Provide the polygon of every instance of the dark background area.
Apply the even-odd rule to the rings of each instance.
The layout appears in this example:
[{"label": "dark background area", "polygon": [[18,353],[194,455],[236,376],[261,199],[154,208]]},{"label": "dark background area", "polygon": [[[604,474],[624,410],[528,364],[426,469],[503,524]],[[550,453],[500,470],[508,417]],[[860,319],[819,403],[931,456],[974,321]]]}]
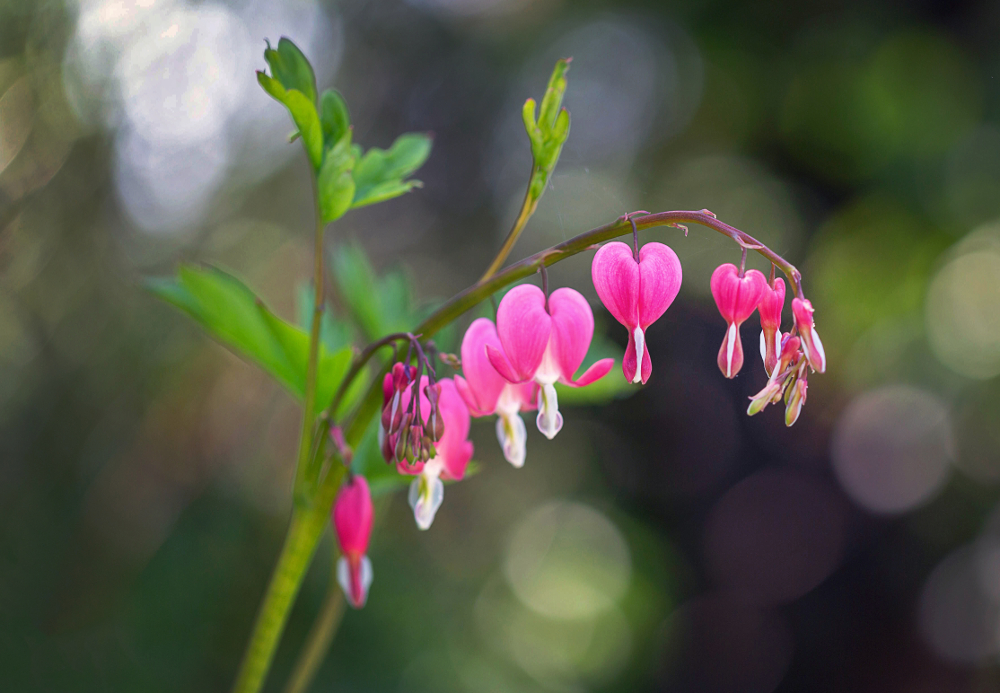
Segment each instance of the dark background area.
[{"label": "dark background area", "polygon": [[[309,275],[312,215],[307,165],[284,113],[254,83],[265,39],[289,35],[313,61],[321,85],[341,89],[351,108],[355,141],[386,148],[401,131],[432,131],[436,137],[421,191],[350,215],[329,230],[330,244],[360,241],[380,270],[403,264],[422,301],[449,296],[479,278],[517,213],[531,161],[519,109],[526,97],[540,98],[555,58],[573,56],[566,101],[574,122],[558,170],[513,257],[524,256],[634,210],[706,209],[769,244],[802,269],[830,366],[810,379],[809,401],[797,425],[787,430],[779,407],[747,419],[746,400],[763,386],[756,317],[744,324],[745,370],[727,382],[714,363],[725,328],[707,289],[712,268],[740,257],[731,241],[703,228],[648,232],[677,250],[686,274],[679,299],[646,336],[655,369],[648,387],[605,407],[566,408],[566,428],[550,443],[529,426],[528,464],[514,471],[499,454],[490,420],[472,425],[482,472],[452,487],[431,531],[418,533],[402,496],[382,505],[371,553],[376,577],[366,609],[348,614],[312,690],[359,691],[974,692],[1000,690],[996,661],[1000,651],[1000,309],[1000,6],[991,2],[641,3],[500,0],[144,2],[0,0],[0,689],[14,691],[212,691],[228,689],[286,527],[299,413],[289,395],[141,289],[142,277],[169,274],[180,261],[215,262],[242,277],[281,315],[293,320],[296,286]],[[292,615],[268,689],[279,691],[326,589],[331,551],[327,536]],[[551,283],[576,287],[592,300],[600,329],[624,347],[626,333],[596,301],[587,253],[553,267]]]}]

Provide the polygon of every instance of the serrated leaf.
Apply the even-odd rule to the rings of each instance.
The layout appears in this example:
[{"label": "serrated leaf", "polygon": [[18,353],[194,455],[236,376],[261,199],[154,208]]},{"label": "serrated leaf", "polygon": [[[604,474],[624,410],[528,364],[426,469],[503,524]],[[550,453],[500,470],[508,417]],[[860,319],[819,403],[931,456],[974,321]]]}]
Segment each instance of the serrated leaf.
[{"label": "serrated leaf", "polygon": [[286,90],[297,90],[305,95],[311,103],[315,103],[317,91],[314,72],[308,60],[299,48],[287,37],[280,37],[277,50],[271,49],[269,42],[264,54],[265,59],[270,67],[273,77],[281,83]]}]

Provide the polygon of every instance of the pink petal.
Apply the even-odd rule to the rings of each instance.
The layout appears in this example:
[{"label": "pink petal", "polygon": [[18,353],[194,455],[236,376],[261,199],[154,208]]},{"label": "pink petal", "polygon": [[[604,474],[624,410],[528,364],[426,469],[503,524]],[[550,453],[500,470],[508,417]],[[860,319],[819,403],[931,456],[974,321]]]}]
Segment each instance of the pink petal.
[{"label": "pink petal", "polygon": [[472,442],[466,440],[460,445],[453,449],[449,455],[444,460],[444,466],[441,475],[441,479],[458,481],[463,479],[468,465],[474,453],[474,446]]},{"label": "pink petal", "polygon": [[767,281],[763,274],[756,270],[748,270],[742,278],[739,277],[737,268],[728,262],[717,268],[713,273],[710,284],[712,293],[718,308],[724,319],[729,323],[741,324],[753,313],[760,301],[767,286]]},{"label": "pink petal", "polygon": [[568,379],[561,381],[568,385],[575,387],[583,387],[593,383],[602,378],[610,372],[614,365],[614,358],[606,358],[597,361],[593,364],[576,380],[570,380]]},{"label": "pink petal", "polygon": [[617,321],[631,330],[638,324],[638,312],[640,285],[640,267],[634,258],[632,249],[623,242],[611,242],[601,247],[595,255],[592,265],[592,278],[597,293],[601,301]]},{"label": "pink petal", "polygon": [[549,298],[549,311],[551,315],[552,332],[550,348],[558,366],[562,379],[572,382],[574,374],[584,360],[592,339],[594,328],[593,314],[589,305],[584,297],[574,289],[564,287],[552,292]]},{"label": "pink petal", "polygon": [[533,374],[530,374],[526,377],[516,372],[513,366],[503,350],[496,348],[488,344],[485,348],[490,363],[502,377],[511,383],[519,383],[528,382]]},{"label": "pink petal", "polygon": [[444,424],[444,435],[435,445],[438,457],[442,460],[446,469],[460,464],[461,458],[465,451],[470,425],[470,412],[459,394],[455,384],[451,379],[443,379],[438,381],[441,386],[441,393],[439,401],[439,408]]},{"label": "pink petal", "polygon": [[533,285],[524,284],[515,287],[508,292],[501,301],[497,313],[497,331],[506,359],[510,366],[509,372],[498,366],[491,349],[487,345],[490,361],[501,375],[512,382],[519,382],[532,378],[540,365],[550,336],[552,320],[545,308],[545,296],[541,289]]},{"label": "pink petal", "polygon": [[373,524],[374,512],[369,487],[364,477],[360,475],[354,475],[339,491],[332,513],[334,526],[342,553],[361,556],[366,552]]},{"label": "pink petal", "polygon": [[480,417],[487,416],[493,413],[493,410],[484,411],[480,409],[474,393],[465,379],[458,375],[454,375],[454,379],[457,390],[469,409],[470,413],[473,417]]},{"label": "pink petal", "polygon": [[785,282],[779,277],[775,279],[774,287],[766,286],[758,307],[762,327],[770,330],[773,332],[780,329],[781,317],[785,296]]},{"label": "pink petal", "polygon": [[643,352],[643,360],[641,366],[641,382],[644,386],[651,375],[652,369],[652,365],[651,358],[648,347]]},{"label": "pink petal", "polygon": [[633,383],[638,366],[637,361],[636,345],[633,331],[629,330],[628,344],[622,362],[623,373],[628,383]]},{"label": "pink petal", "polygon": [[466,379],[459,385],[457,376],[456,381],[460,393],[476,417],[492,414],[500,394],[507,383],[491,364],[485,349],[488,344],[500,349],[500,342],[495,326],[491,320],[480,318],[472,322],[464,335],[461,348],[462,371]]},{"label": "pink petal", "polygon": [[643,246],[640,250],[640,261],[638,266],[640,277],[640,289],[638,304],[639,325],[644,330],[661,316],[676,298],[682,282],[682,272],[681,265],[674,251],[664,244],[652,242]]}]

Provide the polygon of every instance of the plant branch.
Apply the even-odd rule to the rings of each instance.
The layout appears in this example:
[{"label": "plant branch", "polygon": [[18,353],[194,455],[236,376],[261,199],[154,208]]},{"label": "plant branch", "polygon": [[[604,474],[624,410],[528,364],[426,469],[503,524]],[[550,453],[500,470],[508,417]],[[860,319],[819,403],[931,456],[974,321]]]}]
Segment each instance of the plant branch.
[{"label": "plant branch", "polygon": [[480,280],[480,282],[485,281],[498,272],[512,251],[527,222],[537,208],[539,198],[532,195],[533,183],[538,171],[537,165],[533,164],[531,174],[520,212],[502,246],[492,262]]},{"label": "plant branch", "polygon": [[316,222],[314,240],[314,296],[305,386],[302,427],[296,471],[294,490],[296,505],[305,502],[305,486],[308,480],[306,474],[313,451],[312,436],[315,414],[318,360],[321,324],[324,311],[324,265],[323,248],[324,224],[316,176],[312,176]]},{"label": "plant branch", "polygon": [[[669,211],[641,216],[626,214],[611,223],[586,232],[564,242],[528,257],[487,278],[482,279],[450,299],[419,325],[413,332],[429,339],[439,330],[505,286],[532,275],[542,266],[549,266],[567,258],[594,247],[598,244],[633,232],[633,223],[638,230],[663,226],[673,226],[688,232],[684,224],[691,223],[705,226],[731,238],[743,249],[754,250],[767,259],[788,277],[799,297],[803,298],[800,273],[795,266],[748,234],[719,220],[708,210],[694,211]],[[362,402],[345,425],[345,437],[350,445],[358,445],[371,418],[377,410],[381,400],[381,377],[377,377],[369,387]]]}]

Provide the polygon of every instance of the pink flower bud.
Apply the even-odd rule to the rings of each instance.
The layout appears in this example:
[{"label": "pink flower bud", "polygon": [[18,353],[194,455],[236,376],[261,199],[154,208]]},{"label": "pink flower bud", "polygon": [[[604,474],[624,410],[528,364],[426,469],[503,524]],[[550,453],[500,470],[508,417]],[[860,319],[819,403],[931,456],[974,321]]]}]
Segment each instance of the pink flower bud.
[{"label": "pink flower bud", "polygon": [[773,287],[767,285],[758,307],[762,330],[760,346],[766,373],[770,376],[776,367],[780,350],[781,332],[780,333],[781,317],[785,296],[785,284],[781,278],[776,278]]},{"label": "pink flower bud", "polygon": [[763,274],[756,270],[748,270],[743,277],[739,277],[739,271],[734,265],[728,263],[718,266],[711,278],[711,291],[721,314],[729,326],[718,355],[718,364],[725,377],[732,378],[739,372],[743,363],[743,350],[738,328],[756,309],[767,286],[767,281]]},{"label": "pink flower bud", "polygon": [[813,370],[821,373],[825,372],[826,364],[826,358],[824,348],[814,325],[813,314],[814,310],[810,301],[805,299],[793,298],[792,303],[792,309],[796,327],[802,339],[802,347],[806,358]]},{"label": "pink flower bud", "polygon": [[648,243],[640,249],[637,262],[632,249],[624,242],[611,242],[598,249],[592,264],[592,277],[595,288],[602,302],[617,321],[627,328],[629,334],[627,347],[622,364],[624,375],[629,382],[645,384],[651,375],[652,363],[645,342],[645,330],[666,311],[678,294],[682,279],[681,265],[673,250],[661,243]]},{"label": "pink flower bud", "polygon": [[332,513],[334,526],[342,555],[338,561],[337,570],[338,580],[350,604],[356,609],[364,606],[373,575],[370,561],[366,555],[373,523],[374,513],[369,487],[363,476],[353,475],[340,489]]}]

